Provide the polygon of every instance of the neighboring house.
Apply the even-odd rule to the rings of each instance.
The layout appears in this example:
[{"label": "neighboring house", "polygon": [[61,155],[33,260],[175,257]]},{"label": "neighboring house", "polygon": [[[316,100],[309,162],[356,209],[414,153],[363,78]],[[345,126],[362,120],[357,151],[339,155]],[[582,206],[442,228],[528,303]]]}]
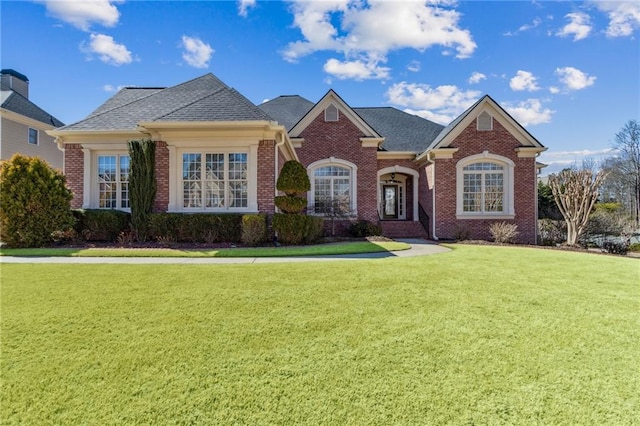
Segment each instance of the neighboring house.
[{"label": "neighboring house", "polygon": [[54,138],[48,135],[46,131],[65,125],[53,116],[42,109],[29,100],[29,81],[26,76],[11,69],[4,69],[0,71],[1,78],[0,89],[0,160],[7,160],[17,153],[33,157],[39,157],[47,162],[53,167],[61,170],[63,166],[63,153],[55,143]]},{"label": "neighboring house", "polygon": [[307,168],[312,186],[307,196],[309,214],[326,214],[330,205],[351,220],[362,219],[381,224],[385,235],[397,237],[426,236],[436,239],[452,239],[463,234],[471,238],[488,239],[490,223],[504,221],[518,225],[520,243],[535,243],[537,232],[537,155],[546,149],[489,96],[484,96],[447,127],[392,108],[352,108],[331,89],[317,104],[298,96],[282,96],[257,106],[210,74],[169,88],[124,88],[82,121],[49,132],[65,149],[65,172],[74,196],[73,207],[129,209],[128,182],[129,160],[126,141],[136,139],[150,139],[156,142],[156,167],[158,188],[155,211],[195,213],[200,212],[275,212],[276,179],[282,164],[295,158]]}]

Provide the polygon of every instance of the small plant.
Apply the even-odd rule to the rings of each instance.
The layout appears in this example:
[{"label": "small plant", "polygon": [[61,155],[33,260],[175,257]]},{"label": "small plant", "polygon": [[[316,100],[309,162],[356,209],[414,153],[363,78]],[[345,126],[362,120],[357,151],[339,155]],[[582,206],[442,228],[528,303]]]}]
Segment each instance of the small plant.
[{"label": "small plant", "polygon": [[519,233],[517,230],[517,225],[504,222],[496,222],[490,225],[490,232],[495,242],[502,244],[509,243],[513,243],[515,239]]},{"label": "small plant", "polygon": [[135,238],[133,232],[128,230],[120,232],[120,233],[117,238],[117,243],[120,245],[130,245],[134,242]]},{"label": "small plant", "polygon": [[626,242],[620,241],[605,241],[602,245],[602,249],[608,253],[612,254],[625,255],[628,253],[630,246]]},{"label": "small plant", "polygon": [[176,245],[177,241],[176,237],[172,235],[164,235],[162,236],[158,236],[156,237],[156,241],[160,244],[168,247],[172,247]]},{"label": "small plant", "polygon": [[640,243],[634,243],[629,245],[628,251],[633,252],[640,252]]},{"label": "small plant", "polygon": [[358,238],[372,236],[377,236],[381,235],[382,231],[381,227],[373,223],[366,220],[361,220],[349,226],[349,231],[353,236]]},{"label": "small plant", "polygon": [[471,233],[469,229],[466,226],[462,225],[456,225],[456,227],[454,231],[454,239],[457,241],[464,241],[469,240]]},{"label": "small plant", "polygon": [[266,240],[267,232],[266,215],[257,215],[253,214],[251,215],[243,215],[242,220],[242,243],[252,246],[258,245]]}]

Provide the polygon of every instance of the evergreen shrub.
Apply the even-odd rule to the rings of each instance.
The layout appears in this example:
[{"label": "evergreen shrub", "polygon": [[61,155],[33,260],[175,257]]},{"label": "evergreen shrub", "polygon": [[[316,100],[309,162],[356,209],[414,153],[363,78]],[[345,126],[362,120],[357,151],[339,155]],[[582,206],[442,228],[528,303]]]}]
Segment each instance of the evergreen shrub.
[{"label": "evergreen shrub", "polygon": [[242,214],[234,214],[196,213],[191,214],[187,213],[152,213],[149,220],[150,226],[149,235],[155,239],[174,239],[178,242],[197,243],[232,242],[240,242],[242,235]]},{"label": "evergreen shrub", "polygon": [[254,246],[265,242],[267,237],[267,226],[266,215],[262,214],[246,214],[242,216],[242,233],[241,240],[243,244]]},{"label": "evergreen shrub", "polygon": [[323,218],[314,216],[283,214],[278,213],[273,216],[273,228],[278,237],[278,240],[284,244],[298,245],[299,244],[310,244],[319,240],[322,235],[324,223]]},{"label": "evergreen shrub", "polygon": [[310,190],[310,181],[305,168],[299,161],[291,160],[284,163],[276,183],[276,188],[289,196],[295,196]]},{"label": "evergreen shrub", "polygon": [[77,209],[72,211],[76,221],[74,228],[79,236],[89,241],[104,241],[115,242],[120,234],[129,230],[131,218],[130,214],[124,211],[107,209]]},{"label": "evergreen shrub", "polygon": [[369,221],[365,220],[359,220],[359,221],[350,225],[349,230],[352,236],[359,238],[363,237],[374,236],[378,236],[382,234],[382,230],[381,227]]}]

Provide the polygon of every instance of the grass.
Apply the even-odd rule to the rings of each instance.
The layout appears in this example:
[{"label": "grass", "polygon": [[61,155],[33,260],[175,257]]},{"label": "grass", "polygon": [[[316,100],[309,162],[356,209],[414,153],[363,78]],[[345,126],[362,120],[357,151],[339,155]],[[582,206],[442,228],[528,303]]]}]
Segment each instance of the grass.
[{"label": "grass", "polygon": [[405,250],[411,247],[406,243],[391,241],[384,241],[376,242],[363,241],[359,242],[352,242],[303,246],[267,247],[210,249],[195,249],[191,250],[164,248],[36,248],[14,249],[0,248],[0,256],[39,257],[190,257],[276,257],[309,256],[370,253]]},{"label": "grass", "polygon": [[629,258],[524,248],[455,245],[451,252],[432,256],[330,263],[226,265],[82,265],[2,264],[1,397],[0,411],[3,424],[446,424],[638,424],[640,420],[640,262]]}]

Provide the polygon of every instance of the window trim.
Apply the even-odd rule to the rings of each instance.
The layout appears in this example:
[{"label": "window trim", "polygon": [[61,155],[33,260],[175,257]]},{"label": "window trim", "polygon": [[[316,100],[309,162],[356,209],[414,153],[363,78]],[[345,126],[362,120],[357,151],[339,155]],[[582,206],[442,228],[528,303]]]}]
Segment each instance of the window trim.
[{"label": "window trim", "polygon": [[[31,127],[28,127],[28,130],[27,141],[29,145],[38,146],[39,146],[39,130],[35,128]],[[34,131],[35,133],[35,143],[31,142],[31,132]]]},{"label": "window trim", "polygon": [[[460,160],[456,164],[456,218],[461,219],[513,219],[515,216],[514,203],[514,171],[515,163],[508,158],[483,151],[483,153],[466,157]],[[464,176],[465,172],[463,167],[482,162],[494,163],[503,167],[503,211],[499,212],[487,212],[483,211],[477,212],[465,212],[463,208]]]},{"label": "window trim", "polygon": [[313,210],[315,203],[315,170],[323,167],[334,166],[349,169],[350,171],[350,216],[357,217],[357,166],[353,163],[346,160],[338,159],[331,157],[330,158],[318,160],[312,163],[307,167],[307,171],[310,181],[311,187],[307,197],[308,201],[308,214],[319,216],[325,216],[319,213],[315,213]]}]

